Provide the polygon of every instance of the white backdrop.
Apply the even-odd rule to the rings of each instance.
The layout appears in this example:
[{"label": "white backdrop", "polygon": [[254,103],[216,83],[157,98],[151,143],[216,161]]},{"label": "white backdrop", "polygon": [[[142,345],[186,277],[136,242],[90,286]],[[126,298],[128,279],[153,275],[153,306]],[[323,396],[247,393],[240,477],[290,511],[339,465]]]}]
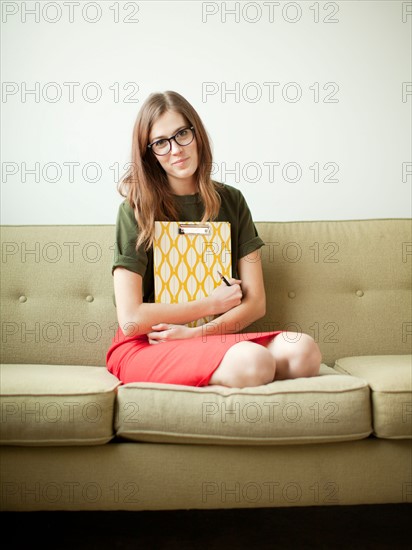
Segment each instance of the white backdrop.
[{"label": "white backdrop", "polygon": [[412,97],[411,54],[412,2],[394,1],[285,2],[111,1],[65,1],[54,2],[2,1],[2,129],[1,223],[14,225],[39,224],[114,224],[120,198],[115,185],[130,157],[132,129],[138,109],[148,94],[154,91],[175,90],[185,96],[199,112],[211,137],[214,155],[214,178],[242,189],[256,221],[283,221],[411,217],[411,113]]}]

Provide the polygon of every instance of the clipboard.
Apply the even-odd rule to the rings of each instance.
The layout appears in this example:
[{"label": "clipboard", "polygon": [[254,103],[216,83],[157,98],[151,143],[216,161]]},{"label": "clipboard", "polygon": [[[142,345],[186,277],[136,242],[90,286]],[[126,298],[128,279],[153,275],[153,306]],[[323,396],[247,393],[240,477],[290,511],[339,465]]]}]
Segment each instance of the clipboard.
[{"label": "clipboard", "polygon": [[[155,303],[180,303],[192,301],[210,295],[215,288],[222,283],[218,271],[227,277],[231,277],[232,260],[231,249],[231,229],[230,222],[208,222],[204,223],[188,221],[155,221],[155,234],[153,247]],[[208,316],[191,322],[185,325],[191,327],[200,326],[212,320],[218,316]]]}]

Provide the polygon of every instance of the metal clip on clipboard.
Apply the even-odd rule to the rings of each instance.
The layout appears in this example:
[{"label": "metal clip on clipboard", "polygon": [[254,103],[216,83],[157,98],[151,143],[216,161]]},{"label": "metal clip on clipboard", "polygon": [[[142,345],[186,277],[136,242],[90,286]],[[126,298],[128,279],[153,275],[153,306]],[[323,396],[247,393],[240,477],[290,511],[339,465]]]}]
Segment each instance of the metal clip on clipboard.
[{"label": "metal clip on clipboard", "polygon": [[211,229],[210,224],[206,223],[178,223],[178,234],[195,234],[208,235],[211,233]]}]

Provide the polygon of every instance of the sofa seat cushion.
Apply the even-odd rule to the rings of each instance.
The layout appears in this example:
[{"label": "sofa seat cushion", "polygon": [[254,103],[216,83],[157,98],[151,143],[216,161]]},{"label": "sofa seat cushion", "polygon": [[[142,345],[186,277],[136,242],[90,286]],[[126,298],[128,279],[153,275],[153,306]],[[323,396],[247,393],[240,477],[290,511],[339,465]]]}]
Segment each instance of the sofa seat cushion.
[{"label": "sofa seat cushion", "polygon": [[236,445],[273,445],[278,444],[330,442],[361,439],[369,436],[372,432],[369,387],[365,380],[340,374],[322,363],[319,377],[277,381],[263,386],[239,389],[220,386],[195,387],[149,383],[132,383],[121,386],[118,391],[117,408],[115,427],[117,436],[135,441]]},{"label": "sofa seat cushion", "polygon": [[114,404],[119,380],[102,367],[35,364],[4,364],[0,366],[1,394],[1,408],[0,441],[2,445],[25,445],[40,446],[63,445],[97,445],[106,443],[114,437],[113,426]]},{"label": "sofa seat cushion", "polygon": [[373,433],[376,437],[392,439],[412,438],[412,355],[381,355],[377,356],[370,356],[348,357],[336,360],[334,368],[340,373],[344,373],[364,379],[369,385],[371,390],[373,425]]}]

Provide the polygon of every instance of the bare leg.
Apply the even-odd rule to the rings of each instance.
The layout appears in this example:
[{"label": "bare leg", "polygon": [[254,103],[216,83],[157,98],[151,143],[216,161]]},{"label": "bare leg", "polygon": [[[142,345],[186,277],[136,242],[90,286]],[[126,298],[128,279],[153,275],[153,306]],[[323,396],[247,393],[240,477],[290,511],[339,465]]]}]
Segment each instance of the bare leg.
[{"label": "bare leg", "polygon": [[318,345],[310,335],[304,333],[288,332],[283,332],[273,338],[266,347],[276,360],[276,380],[316,376],[319,374],[320,365],[322,360],[322,356]]},{"label": "bare leg", "polygon": [[209,381],[209,385],[219,385],[242,388],[262,385],[273,381],[276,369],[276,361],[274,356],[266,347],[254,342],[242,341],[232,346],[225,354],[219,366],[215,371]]}]

